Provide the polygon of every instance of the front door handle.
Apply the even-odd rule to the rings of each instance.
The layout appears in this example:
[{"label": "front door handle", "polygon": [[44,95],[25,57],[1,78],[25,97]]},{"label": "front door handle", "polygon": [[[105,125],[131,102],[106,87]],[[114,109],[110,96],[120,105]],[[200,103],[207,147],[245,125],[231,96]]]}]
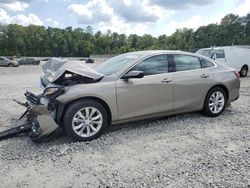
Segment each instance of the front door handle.
[{"label": "front door handle", "polygon": [[199,77],[204,78],[208,78],[210,76],[207,74],[203,74]]},{"label": "front door handle", "polygon": [[161,80],[161,83],[169,83],[173,81],[167,78],[163,78],[165,79]]}]

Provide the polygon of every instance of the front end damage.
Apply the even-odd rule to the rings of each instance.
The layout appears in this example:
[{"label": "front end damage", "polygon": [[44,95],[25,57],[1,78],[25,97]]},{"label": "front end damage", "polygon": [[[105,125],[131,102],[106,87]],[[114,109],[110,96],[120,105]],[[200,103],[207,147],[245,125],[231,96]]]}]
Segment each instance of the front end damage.
[{"label": "front end damage", "polygon": [[64,108],[64,104],[62,104],[56,99],[61,95],[65,94],[66,90],[70,88],[71,86],[79,84],[89,84],[98,82],[105,76],[101,74],[90,68],[83,65],[82,62],[62,60],[56,59],[52,59],[43,65],[43,69],[44,75],[40,78],[41,86],[44,91],[42,95],[36,95],[28,91],[24,94],[27,100],[24,104],[15,100],[13,100],[27,109],[20,118],[27,117],[27,122],[23,125],[16,127],[10,129],[0,133],[0,140],[9,138],[17,135],[23,133],[29,133],[32,141],[37,142],[49,141],[57,136],[62,132],[63,128],[61,120],[62,115]]},{"label": "front end damage", "polygon": [[36,142],[48,141],[56,137],[62,130],[62,129],[55,121],[56,117],[56,111],[57,105],[59,105],[56,99],[49,99],[43,96],[44,95],[37,96],[32,93],[26,91],[25,95],[27,100],[28,111],[27,116],[28,123],[29,121],[32,125],[31,128],[31,132],[30,136],[33,141]]},{"label": "front end damage", "polygon": [[62,132],[62,128],[56,123],[56,115],[57,111],[56,110],[59,104],[54,98],[48,98],[43,95],[36,95],[32,93],[27,91],[25,94],[27,101],[26,103],[22,103],[15,100],[14,101],[23,106],[27,108],[27,109],[19,119],[19,120],[26,116],[27,120],[27,122],[23,125],[9,129],[0,133],[0,140],[1,140],[13,137],[18,135],[22,133],[29,133],[30,137],[33,141],[38,143],[39,142],[48,141],[55,138],[57,136]]}]

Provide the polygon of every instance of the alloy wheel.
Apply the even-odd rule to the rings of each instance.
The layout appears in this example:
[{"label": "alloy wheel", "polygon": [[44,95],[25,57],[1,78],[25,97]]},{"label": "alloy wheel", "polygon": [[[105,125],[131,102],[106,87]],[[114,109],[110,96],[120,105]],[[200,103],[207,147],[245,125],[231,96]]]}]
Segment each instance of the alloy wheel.
[{"label": "alloy wheel", "polygon": [[216,91],[213,93],[212,94],[209,99],[209,108],[211,112],[215,114],[219,113],[223,110],[225,103],[225,98],[222,92],[218,91]]},{"label": "alloy wheel", "polygon": [[72,122],[72,127],[75,133],[81,137],[85,137],[84,138],[93,136],[94,135],[99,131],[102,126],[103,122],[103,117],[100,111],[97,109],[93,107],[87,107],[80,109],[74,116]]}]

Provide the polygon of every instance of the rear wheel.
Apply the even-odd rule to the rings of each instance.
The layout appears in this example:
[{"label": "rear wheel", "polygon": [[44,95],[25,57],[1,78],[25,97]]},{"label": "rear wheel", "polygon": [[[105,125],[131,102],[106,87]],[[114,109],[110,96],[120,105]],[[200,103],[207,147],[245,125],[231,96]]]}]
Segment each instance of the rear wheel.
[{"label": "rear wheel", "polygon": [[7,65],[9,66],[7,67],[13,67],[15,66],[11,63]]},{"label": "rear wheel", "polygon": [[69,108],[67,109],[63,119],[64,127],[67,134],[69,136],[75,140],[82,141],[89,141],[99,137],[108,125],[108,116],[105,108],[99,103],[93,100],[88,100],[84,101],[78,101],[69,106]]},{"label": "rear wheel", "polygon": [[203,111],[206,116],[213,117],[219,116],[224,110],[226,106],[227,101],[227,97],[224,90],[222,88],[218,87],[215,87],[210,90],[209,91],[206,97]]},{"label": "rear wheel", "polygon": [[245,64],[241,69],[240,74],[241,77],[246,77],[248,73],[248,68]]}]

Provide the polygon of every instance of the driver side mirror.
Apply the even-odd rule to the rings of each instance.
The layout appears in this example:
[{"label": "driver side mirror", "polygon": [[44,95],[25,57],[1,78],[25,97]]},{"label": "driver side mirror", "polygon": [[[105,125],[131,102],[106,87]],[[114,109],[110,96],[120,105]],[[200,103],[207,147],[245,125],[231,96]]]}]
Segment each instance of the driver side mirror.
[{"label": "driver side mirror", "polygon": [[129,72],[124,75],[123,75],[122,79],[126,79],[137,78],[143,78],[144,76],[144,72],[142,71],[131,71]]}]

